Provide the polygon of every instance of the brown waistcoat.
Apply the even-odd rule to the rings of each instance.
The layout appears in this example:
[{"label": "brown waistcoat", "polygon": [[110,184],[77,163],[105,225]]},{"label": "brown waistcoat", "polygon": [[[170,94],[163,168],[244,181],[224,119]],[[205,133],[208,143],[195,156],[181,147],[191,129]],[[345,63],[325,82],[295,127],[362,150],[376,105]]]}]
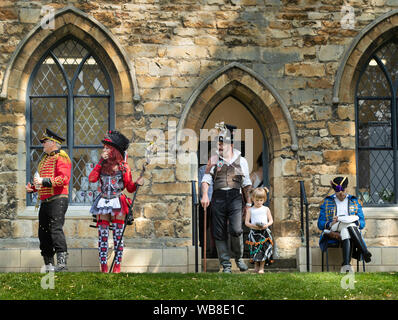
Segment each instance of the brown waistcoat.
[{"label": "brown waistcoat", "polygon": [[213,174],[212,174],[214,186],[214,191],[222,188],[229,188],[240,189],[242,185],[243,179],[243,172],[240,165],[240,155],[231,165],[223,164],[221,168],[217,166],[215,166]]}]

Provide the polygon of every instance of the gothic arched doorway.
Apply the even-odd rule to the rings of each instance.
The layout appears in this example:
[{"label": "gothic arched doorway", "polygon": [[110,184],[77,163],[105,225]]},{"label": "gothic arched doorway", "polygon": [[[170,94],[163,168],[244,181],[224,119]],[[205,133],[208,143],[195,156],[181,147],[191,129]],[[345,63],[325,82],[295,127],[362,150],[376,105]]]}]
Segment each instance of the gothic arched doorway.
[{"label": "gothic arched doorway", "polygon": [[[262,185],[269,187],[269,162],[268,145],[264,131],[260,126],[257,120],[244,103],[232,96],[228,96],[216,106],[210,114],[203,125],[202,129],[210,130],[215,127],[215,123],[222,122],[236,126],[240,132],[240,138],[234,142],[234,148],[239,150],[248,161],[252,182],[254,187]],[[208,226],[207,247],[207,257],[212,258],[217,258],[217,254],[211,234],[210,229],[211,221],[209,211],[207,221]],[[203,222],[204,218],[203,209],[200,205],[199,224],[199,237],[203,255]],[[247,239],[249,231],[242,220],[244,235],[244,239]],[[244,246],[244,258],[249,257],[248,247]],[[210,136],[205,149],[210,151],[211,145]],[[199,154],[202,154],[201,149],[203,145],[203,140],[199,147]],[[199,156],[199,165],[201,166],[207,163],[201,163]],[[258,179],[254,178],[258,173]]]}]

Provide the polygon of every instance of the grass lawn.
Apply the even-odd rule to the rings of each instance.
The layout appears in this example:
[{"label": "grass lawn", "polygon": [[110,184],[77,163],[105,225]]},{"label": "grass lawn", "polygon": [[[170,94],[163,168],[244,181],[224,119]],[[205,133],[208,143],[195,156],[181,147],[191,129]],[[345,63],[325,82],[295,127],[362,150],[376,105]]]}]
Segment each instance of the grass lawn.
[{"label": "grass lawn", "polygon": [[[385,299],[398,300],[398,273],[358,273],[352,274],[355,278],[351,278],[351,289],[343,289],[341,285],[344,275],[337,273],[266,273],[262,275],[254,274],[223,274],[219,273],[195,274],[162,273],[158,274],[137,274],[131,273],[107,274],[83,272],[79,273],[55,273],[53,289],[43,289],[41,285],[44,274],[36,273],[0,273],[0,300],[39,300],[43,299],[50,300],[56,299],[69,300],[103,299],[132,300],[259,300],[270,300],[274,299],[283,300],[311,300],[370,299],[374,300]],[[349,284],[347,277],[343,283]]]}]

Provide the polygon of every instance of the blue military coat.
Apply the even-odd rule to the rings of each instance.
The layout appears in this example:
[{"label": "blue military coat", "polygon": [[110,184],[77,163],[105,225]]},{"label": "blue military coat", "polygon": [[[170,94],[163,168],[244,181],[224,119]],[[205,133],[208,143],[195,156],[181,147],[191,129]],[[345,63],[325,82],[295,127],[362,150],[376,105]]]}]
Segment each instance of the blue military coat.
[{"label": "blue military coat", "polygon": [[[334,193],[333,195],[326,197],[320,207],[320,214],[318,220],[318,228],[323,231],[330,228],[330,225],[333,220],[333,218],[337,213],[337,208],[335,200],[336,196]],[[349,215],[357,215],[359,219],[356,223],[359,224],[359,229],[363,229],[365,226],[365,221],[363,212],[362,207],[358,200],[355,196],[351,195],[347,195],[348,199],[348,211]],[[323,252],[326,248],[326,240],[330,244],[336,244],[338,240],[329,239],[326,237],[324,237],[324,232],[322,232],[319,242],[320,247]]]}]

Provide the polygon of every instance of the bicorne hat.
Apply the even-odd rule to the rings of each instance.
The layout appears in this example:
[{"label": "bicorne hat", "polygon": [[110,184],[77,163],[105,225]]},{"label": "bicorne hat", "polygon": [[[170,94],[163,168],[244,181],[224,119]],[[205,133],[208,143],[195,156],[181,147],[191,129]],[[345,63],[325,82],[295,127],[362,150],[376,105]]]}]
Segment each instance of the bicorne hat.
[{"label": "bicorne hat", "polygon": [[343,191],[347,188],[348,184],[348,178],[346,177],[337,177],[331,181],[331,185],[333,189],[337,192]]},{"label": "bicorne hat", "polygon": [[65,139],[61,137],[49,129],[47,127],[46,130],[41,139],[40,140],[41,143],[44,143],[45,140],[51,140],[57,143],[62,144],[65,140]]},{"label": "bicorne hat", "polygon": [[102,144],[106,144],[114,147],[120,152],[123,157],[125,156],[125,153],[129,146],[129,140],[121,133],[115,130],[112,131],[112,130],[105,134],[103,141],[102,139]]}]

